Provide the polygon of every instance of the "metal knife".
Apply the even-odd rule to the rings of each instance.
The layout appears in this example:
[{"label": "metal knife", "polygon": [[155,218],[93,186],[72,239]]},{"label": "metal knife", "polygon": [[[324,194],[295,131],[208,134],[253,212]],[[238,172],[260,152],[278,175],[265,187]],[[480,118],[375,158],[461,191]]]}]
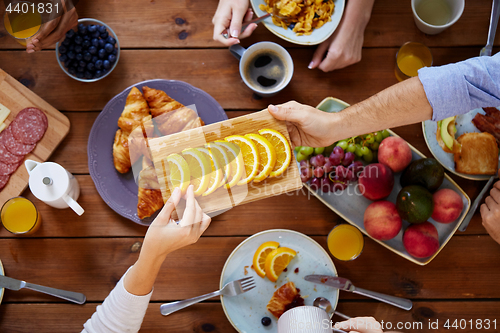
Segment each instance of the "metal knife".
[{"label": "metal knife", "polygon": [[412,310],[412,303],[410,300],[393,296],[388,295],[359,288],[354,286],[351,281],[345,278],[323,275],[307,275],[304,279],[310,282],[327,285],[337,289],[347,291],[367,297],[372,298],[377,300],[400,308],[406,310]]},{"label": "metal knife", "polygon": [[36,291],[64,299],[65,300],[79,304],[83,304],[86,300],[86,296],[84,294],[75,292],[62,290],[39,285],[28,283],[27,282],[11,278],[6,276],[0,275],[0,286],[7,289],[17,291],[24,288]]}]

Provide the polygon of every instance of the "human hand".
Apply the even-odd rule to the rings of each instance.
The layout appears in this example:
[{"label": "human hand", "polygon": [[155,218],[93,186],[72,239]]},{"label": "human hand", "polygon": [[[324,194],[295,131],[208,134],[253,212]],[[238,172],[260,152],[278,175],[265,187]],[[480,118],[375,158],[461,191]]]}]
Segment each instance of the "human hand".
[{"label": "human hand", "polygon": [[490,196],[487,197],[484,204],[481,205],[480,211],[482,219],[482,223],[486,230],[489,234],[496,242],[500,244],[500,181],[497,181],[494,185],[490,192]]},{"label": "human hand", "polygon": [[337,322],[334,327],[352,333],[383,333],[381,324],[372,317],[357,317],[346,320],[348,321]]},{"label": "human hand", "polygon": [[[249,0],[220,0],[218,7],[212,21],[214,29],[213,39],[227,46],[238,44],[242,38],[249,37],[258,25],[254,23],[251,24],[240,34],[243,23],[252,20],[253,12],[249,7]],[[229,28],[230,34],[230,38],[227,39],[222,36],[222,32]]]},{"label": "human hand", "polygon": [[63,13],[62,15],[47,22],[42,25],[38,33],[33,36],[27,43],[27,47],[26,49],[27,53],[32,53],[39,51],[52,45],[63,39],[67,31],[68,31],[78,24],[78,15],[74,7],[67,12],[66,1],[61,1],[63,9]]},{"label": "human hand", "polygon": [[288,131],[293,145],[295,146],[324,147],[331,145],[333,142],[330,138],[334,130],[329,121],[331,114],[319,110],[310,106],[299,103],[295,101],[291,101],[277,106],[269,105],[268,111],[277,119],[286,121]]}]

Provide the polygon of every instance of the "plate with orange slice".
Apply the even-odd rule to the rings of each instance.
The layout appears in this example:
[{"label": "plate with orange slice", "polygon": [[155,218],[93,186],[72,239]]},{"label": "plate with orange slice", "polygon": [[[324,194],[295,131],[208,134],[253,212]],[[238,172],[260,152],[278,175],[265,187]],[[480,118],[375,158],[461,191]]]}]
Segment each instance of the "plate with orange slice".
[{"label": "plate with orange slice", "polygon": [[[246,239],[235,248],[228,258],[222,271],[220,282],[221,287],[231,281],[250,276],[254,277],[256,288],[246,293],[233,297],[221,297],[222,307],[229,321],[238,332],[250,333],[257,332],[277,332],[277,319],[266,308],[275,291],[288,282],[293,282],[296,288],[300,289],[300,294],[304,299],[304,305],[312,305],[314,298],[321,296],[331,301],[334,310],[338,301],[338,290],[324,286],[312,284],[304,280],[305,276],[311,274],[320,274],[337,276],[337,271],[331,258],[321,245],[306,235],[295,231],[283,229],[262,231]],[[262,325],[262,320],[265,316],[271,319],[271,324],[267,326]]]}]

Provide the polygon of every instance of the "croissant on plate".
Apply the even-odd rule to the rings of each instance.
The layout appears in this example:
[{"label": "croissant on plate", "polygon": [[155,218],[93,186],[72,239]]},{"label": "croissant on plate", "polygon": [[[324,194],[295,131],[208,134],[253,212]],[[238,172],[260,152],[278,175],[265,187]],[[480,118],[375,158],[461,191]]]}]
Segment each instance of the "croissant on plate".
[{"label": "croissant on plate", "polygon": [[158,210],[162,208],[164,204],[162,195],[155,170],[153,165],[148,166],[140,172],[138,182],[139,189],[138,190],[138,196],[137,213],[139,218],[143,219],[152,215]]},{"label": "croissant on plate", "polygon": [[121,128],[116,131],[113,147],[113,159],[114,165],[117,171],[121,173],[126,173],[131,169],[131,164],[129,152],[128,139],[128,135],[123,132]]}]

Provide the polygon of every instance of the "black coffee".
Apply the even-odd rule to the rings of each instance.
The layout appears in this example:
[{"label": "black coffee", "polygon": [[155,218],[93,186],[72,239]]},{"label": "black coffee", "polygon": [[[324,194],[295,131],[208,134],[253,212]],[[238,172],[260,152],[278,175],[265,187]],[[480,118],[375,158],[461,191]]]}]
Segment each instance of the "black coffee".
[{"label": "black coffee", "polygon": [[247,80],[255,89],[264,91],[268,90],[272,90],[280,85],[284,81],[287,76],[287,71],[286,64],[282,57],[274,51],[270,50],[261,50],[252,55],[252,58],[247,61],[247,66],[245,69],[245,75]]}]

